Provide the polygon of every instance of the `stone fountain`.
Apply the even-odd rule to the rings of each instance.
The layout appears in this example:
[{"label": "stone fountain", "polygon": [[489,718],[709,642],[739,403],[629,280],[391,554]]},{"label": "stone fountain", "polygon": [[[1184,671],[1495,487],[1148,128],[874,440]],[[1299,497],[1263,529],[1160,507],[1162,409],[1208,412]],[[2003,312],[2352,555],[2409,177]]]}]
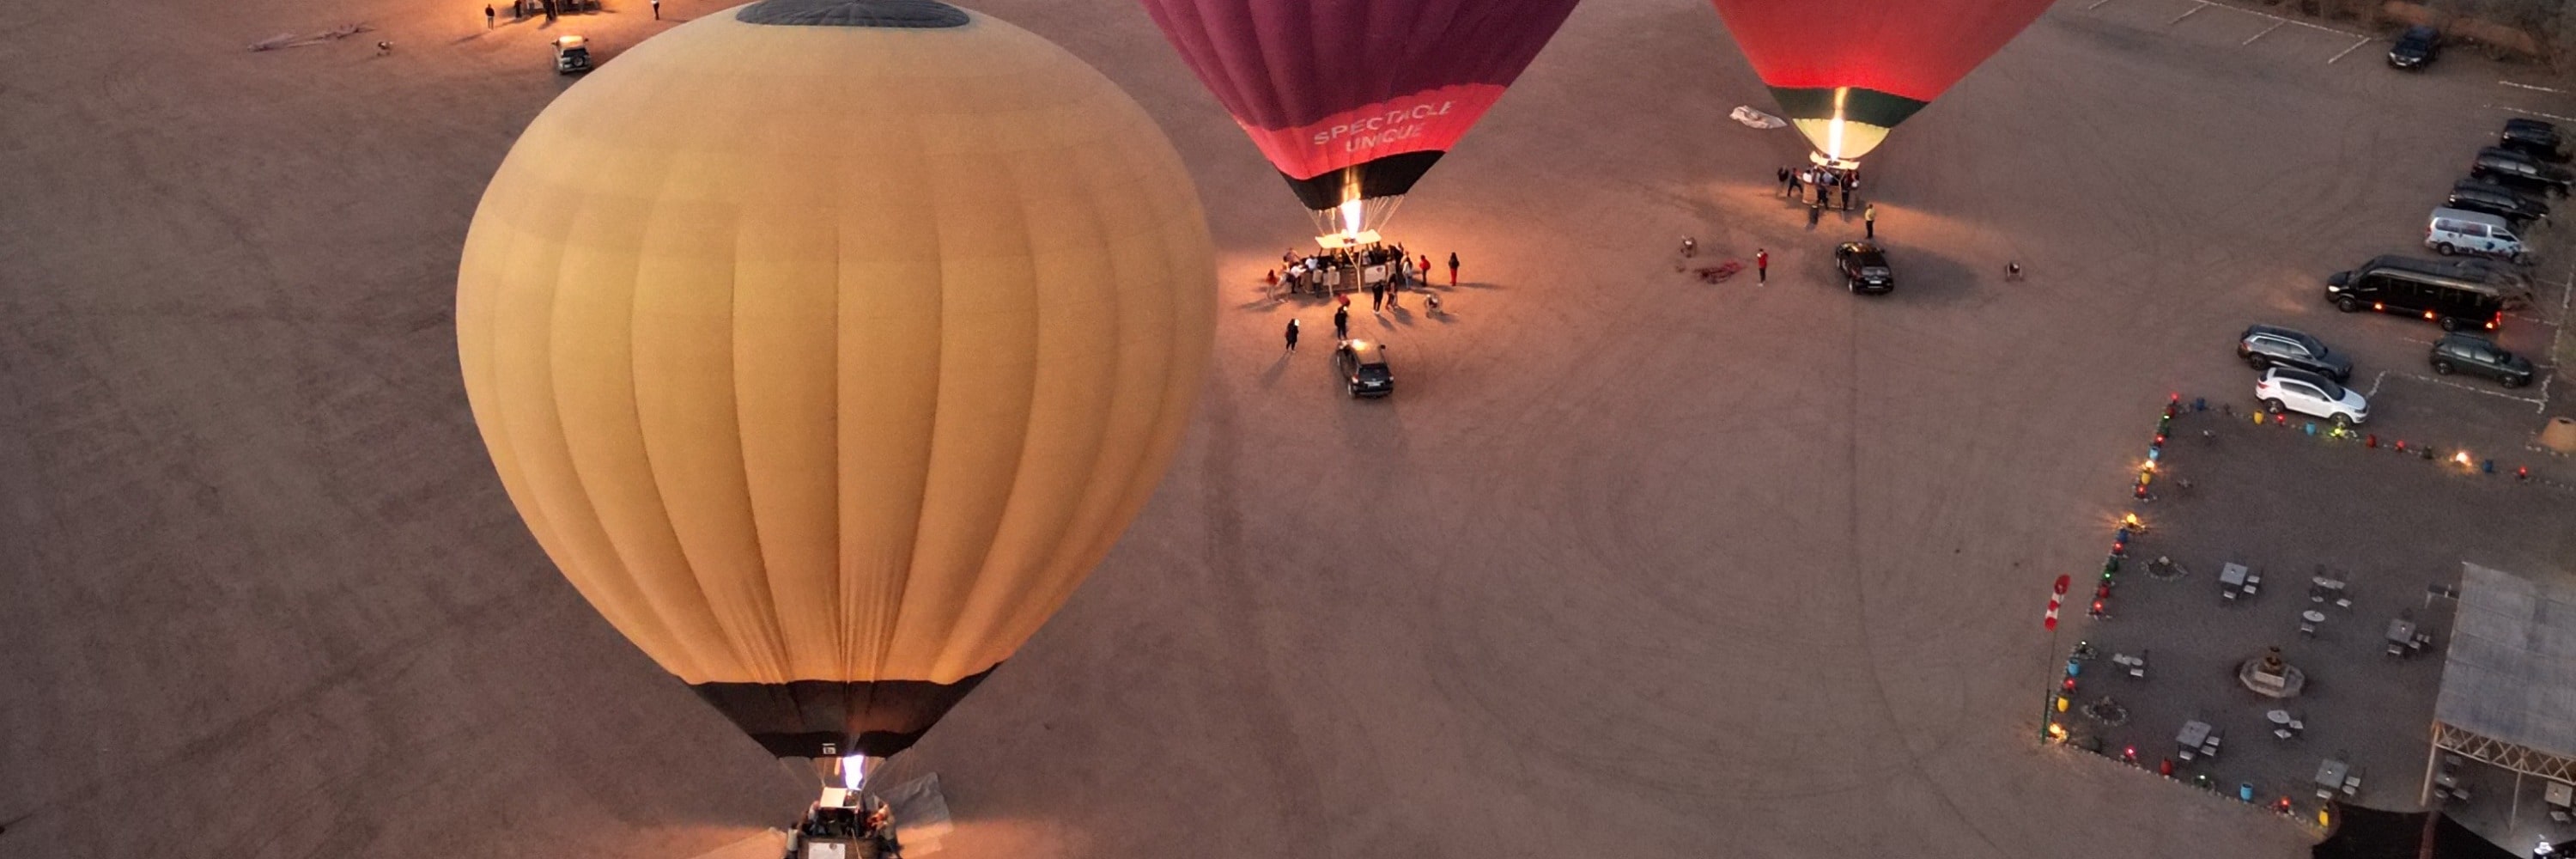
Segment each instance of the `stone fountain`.
[{"label": "stone fountain", "polygon": [[2302,670],[2285,662],[2281,657],[2280,647],[2267,647],[2264,655],[2246,660],[2240,664],[2237,672],[2238,678],[2245,687],[2268,698],[2283,699],[2299,695],[2304,686],[2305,676]]}]

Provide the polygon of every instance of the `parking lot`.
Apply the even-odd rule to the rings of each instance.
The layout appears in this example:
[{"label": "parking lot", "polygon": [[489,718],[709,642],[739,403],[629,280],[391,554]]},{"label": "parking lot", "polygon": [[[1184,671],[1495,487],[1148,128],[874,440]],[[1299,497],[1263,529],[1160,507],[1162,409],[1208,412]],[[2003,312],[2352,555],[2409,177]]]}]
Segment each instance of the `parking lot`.
[{"label": "parking lot", "polygon": [[[2576,492],[2458,465],[2442,450],[2431,458],[2307,432],[2301,423],[2257,425],[2240,414],[2214,410],[2182,415],[2163,457],[2157,500],[2139,506],[2148,530],[2132,541],[2104,620],[2074,620],[2062,644],[2087,640],[2098,654],[2080,665],[2071,711],[2059,717],[2077,740],[2116,760],[2134,751],[2138,768],[2215,791],[2214,801],[2237,802],[2242,785],[2266,811],[2287,797],[2292,818],[2311,823],[2322,804],[2314,777],[2325,760],[2342,761],[2361,784],[2336,800],[2391,810],[2416,809],[2453,602],[2437,589],[2458,584],[2462,561],[2533,575],[2564,577],[2576,559],[2576,538],[2564,524],[2576,518]],[[2273,647],[2306,678],[2303,690],[2285,700],[2263,697],[2240,683],[2236,670]],[[2204,722],[2222,739],[2215,756],[2177,747],[2177,733],[2190,721]],[[2391,655],[2393,621],[2409,622],[2430,640]],[[2227,564],[2243,565],[2255,586],[2249,594],[2226,581]],[[2298,728],[2286,739],[2267,714],[2276,709],[2288,712]],[[2110,722],[2085,711],[2104,696],[2114,700]],[[2122,661],[2143,656],[2146,678],[2131,678]],[[2485,792],[2501,803],[2510,790]]]}]

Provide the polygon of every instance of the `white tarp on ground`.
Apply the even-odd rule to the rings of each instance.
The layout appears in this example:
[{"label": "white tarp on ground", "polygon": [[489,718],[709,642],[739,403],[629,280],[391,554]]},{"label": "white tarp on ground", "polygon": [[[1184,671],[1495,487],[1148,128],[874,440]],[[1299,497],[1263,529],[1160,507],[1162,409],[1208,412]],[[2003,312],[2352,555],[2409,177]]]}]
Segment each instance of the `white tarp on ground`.
[{"label": "white tarp on ground", "polygon": [[1775,129],[1788,125],[1781,118],[1759,111],[1748,106],[1739,106],[1730,113],[1731,118],[1750,127],[1761,129]]},{"label": "white tarp on ground", "polygon": [[2535,581],[2465,562],[2458,609],[2437,701],[2435,719],[2453,727],[2550,754],[2576,757],[2576,688],[2576,586]]}]

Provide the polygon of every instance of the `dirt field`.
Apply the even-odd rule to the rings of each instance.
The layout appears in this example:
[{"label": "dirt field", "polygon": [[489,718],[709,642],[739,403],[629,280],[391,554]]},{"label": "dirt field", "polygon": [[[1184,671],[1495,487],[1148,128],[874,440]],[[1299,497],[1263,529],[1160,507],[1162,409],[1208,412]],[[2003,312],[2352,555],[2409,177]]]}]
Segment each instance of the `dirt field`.
[{"label": "dirt field", "polygon": [[[1352,403],[1334,389],[1323,349],[1280,358],[1283,317],[1324,324],[1324,306],[1261,300],[1259,274],[1308,224],[1286,190],[1131,3],[1002,0],[971,4],[1057,40],[1122,83],[1162,119],[1196,174],[1224,257],[1221,347],[1191,439],[1150,509],[1065,612],[897,767],[941,772],[959,825],[946,850],[964,857],[1417,856],[2301,856],[2297,831],[2104,766],[2070,766],[2033,745],[2033,693],[2055,667],[2037,619],[2051,577],[2094,569],[2145,425],[2168,392],[2249,389],[2228,345],[2249,320],[2299,325],[2393,367],[2429,329],[2397,319],[2339,317],[2316,296],[2323,275],[2405,244],[2504,107],[2576,115],[2568,96],[2497,85],[2511,73],[2456,54],[2425,75],[2397,75],[2352,38],[2184,0],[2069,0],[1893,138],[1869,166],[1899,291],[1864,301],[1828,282],[1829,243],[1859,233],[1858,217],[1811,232],[1768,184],[1804,147],[1724,118],[1766,98],[1700,0],[1590,0],[1480,128],[1415,190],[1391,236],[1466,265],[1445,319],[1410,313],[1354,321],[1389,341],[1401,390],[1390,402]],[[589,33],[608,56],[657,30],[644,7],[486,32],[468,4],[175,2],[17,4],[0,21],[0,401],[0,857],[693,857],[791,820],[809,798],[802,783],[622,641],[558,577],[515,519],[474,436],[454,367],[452,276],[472,205],[518,129],[563,85],[545,66],[553,33]],[[1772,252],[1772,283],[1705,286],[1672,270],[1682,235],[1713,255]],[[363,21],[378,29],[334,43],[252,54],[250,42]],[[726,4],[671,0],[674,20]]]}]

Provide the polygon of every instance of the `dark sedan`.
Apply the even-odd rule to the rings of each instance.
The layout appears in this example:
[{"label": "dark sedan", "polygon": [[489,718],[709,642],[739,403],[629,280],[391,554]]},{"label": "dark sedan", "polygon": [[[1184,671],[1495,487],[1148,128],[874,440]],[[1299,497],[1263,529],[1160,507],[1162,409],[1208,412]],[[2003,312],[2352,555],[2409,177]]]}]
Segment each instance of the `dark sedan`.
[{"label": "dark sedan", "polygon": [[2499,147],[2524,153],[2539,159],[2561,164],[2569,160],[2566,143],[2559,129],[2552,123],[2542,120],[2523,118],[2507,119],[2499,137]]},{"label": "dark sedan", "polygon": [[2440,34],[2434,27],[2420,25],[2409,28],[2400,34],[2388,55],[2388,62],[2393,67],[2410,70],[2419,69],[2429,64],[2437,57],[2440,44]]},{"label": "dark sedan", "polygon": [[2445,201],[2447,207],[2498,215],[2518,224],[2547,217],[2550,210],[2544,201],[2504,186],[2476,180],[2463,180],[2456,183]]},{"label": "dark sedan", "polygon": [[1853,293],[1879,294],[1891,291],[1894,285],[1893,275],[1882,248],[1871,241],[1842,242],[1835,251],[1836,265]]}]

